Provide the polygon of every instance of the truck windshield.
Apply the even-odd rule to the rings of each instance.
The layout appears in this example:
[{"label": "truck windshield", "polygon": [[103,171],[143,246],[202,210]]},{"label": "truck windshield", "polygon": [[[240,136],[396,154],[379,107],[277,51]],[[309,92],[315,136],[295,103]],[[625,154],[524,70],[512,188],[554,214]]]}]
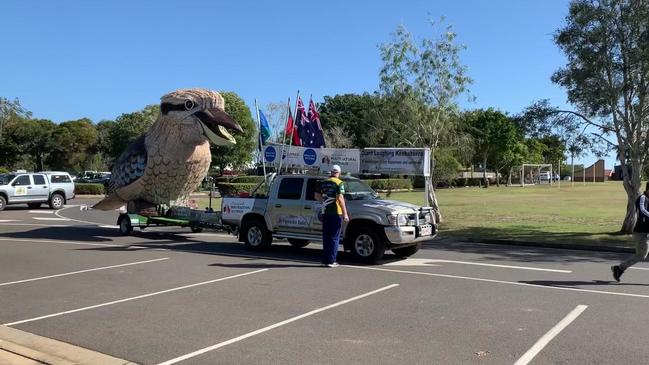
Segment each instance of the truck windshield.
[{"label": "truck windshield", "polygon": [[0,174],[0,185],[6,185],[17,175],[8,174]]},{"label": "truck windshield", "polygon": [[361,180],[344,180],[345,191],[344,198],[351,200],[372,200],[377,198],[378,194],[374,190]]}]

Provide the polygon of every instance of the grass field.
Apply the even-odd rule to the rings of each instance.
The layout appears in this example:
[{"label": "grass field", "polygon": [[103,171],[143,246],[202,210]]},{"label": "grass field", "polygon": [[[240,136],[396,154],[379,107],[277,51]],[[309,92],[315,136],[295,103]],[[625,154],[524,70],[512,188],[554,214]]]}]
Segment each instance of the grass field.
[{"label": "grass field", "polygon": [[[506,187],[441,189],[437,191],[444,221],[441,225],[440,235],[475,238],[483,238],[567,244],[579,244],[629,246],[632,242],[630,236],[617,235],[624,217],[626,205],[626,195],[620,182],[592,183],[575,183],[573,187],[563,181],[561,186]],[[424,204],[424,192],[400,192],[389,195],[382,193],[381,197],[418,204]],[[204,208],[207,204],[207,199],[199,199],[199,206]],[[215,200],[212,205],[216,209],[220,209],[220,200]]]}]

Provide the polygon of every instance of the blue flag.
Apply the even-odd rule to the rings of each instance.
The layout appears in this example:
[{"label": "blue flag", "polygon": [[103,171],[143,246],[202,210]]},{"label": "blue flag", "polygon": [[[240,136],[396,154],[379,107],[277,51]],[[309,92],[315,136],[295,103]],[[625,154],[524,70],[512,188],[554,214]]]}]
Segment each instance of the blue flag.
[{"label": "blue flag", "polygon": [[260,138],[260,148],[261,151],[261,146],[263,146],[271,136],[271,130],[268,122],[265,116],[261,110],[259,110],[260,126],[260,134],[259,132]]}]

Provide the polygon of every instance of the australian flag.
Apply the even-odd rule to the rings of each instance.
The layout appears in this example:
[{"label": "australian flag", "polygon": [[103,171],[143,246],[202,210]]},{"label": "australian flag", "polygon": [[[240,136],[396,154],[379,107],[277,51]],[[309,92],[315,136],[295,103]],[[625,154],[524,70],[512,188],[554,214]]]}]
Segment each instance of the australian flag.
[{"label": "australian flag", "polygon": [[302,147],[313,147],[318,148],[324,146],[324,140],[321,131],[315,122],[314,124],[307,114],[303,102],[299,96],[297,101],[296,122],[298,129]]},{"label": "australian flag", "polygon": [[320,121],[320,117],[319,113],[316,108],[315,103],[311,97],[309,104],[308,117],[309,122],[310,121],[313,128],[314,137],[315,145],[314,147],[326,147],[323,130]]}]

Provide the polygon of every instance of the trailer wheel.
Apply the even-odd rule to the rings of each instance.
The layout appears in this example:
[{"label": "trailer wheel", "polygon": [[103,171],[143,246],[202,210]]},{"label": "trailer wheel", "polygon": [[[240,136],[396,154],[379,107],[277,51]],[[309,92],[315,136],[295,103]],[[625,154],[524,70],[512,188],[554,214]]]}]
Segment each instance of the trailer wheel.
[{"label": "trailer wheel", "polygon": [[288,241],[291,245],[292,247],[297,248],[302,248],[308,245],[310,241],[302,239],[297,239],[289,238]]},{"label": "trailer wheel", "polygon": [[125,235],[130,235],[133,229],[130,220],[128,216],[120,216],[118,223],[119,227],[120,234]]},{"label": "trailer wheel", "polygon": [[241,229],[241,231],[245,246],[249,249],[256,250],[261,250],[270,247],[272,240],[272,235],[268,230],[264,221],[260,219],[253,219],[246,221]]},{"label": "trailer wheel", "polygon": [[361,227],[354,230],[350,235],[351,247],[351,251],[356,258],[366,263],[375,264],[379,262],[383,257],[386,247],[386,243],[384,239],[382,239],[380,235],[370,228]]},{"label": "trailer wheel", "polygon": [[418,243],[418,244],[411,246],[400,248],[396,248],[392,249],[393,252],[396,256],[401,257],[407,257],[411,256],[417,252],[421,247],[421,243]]}]

